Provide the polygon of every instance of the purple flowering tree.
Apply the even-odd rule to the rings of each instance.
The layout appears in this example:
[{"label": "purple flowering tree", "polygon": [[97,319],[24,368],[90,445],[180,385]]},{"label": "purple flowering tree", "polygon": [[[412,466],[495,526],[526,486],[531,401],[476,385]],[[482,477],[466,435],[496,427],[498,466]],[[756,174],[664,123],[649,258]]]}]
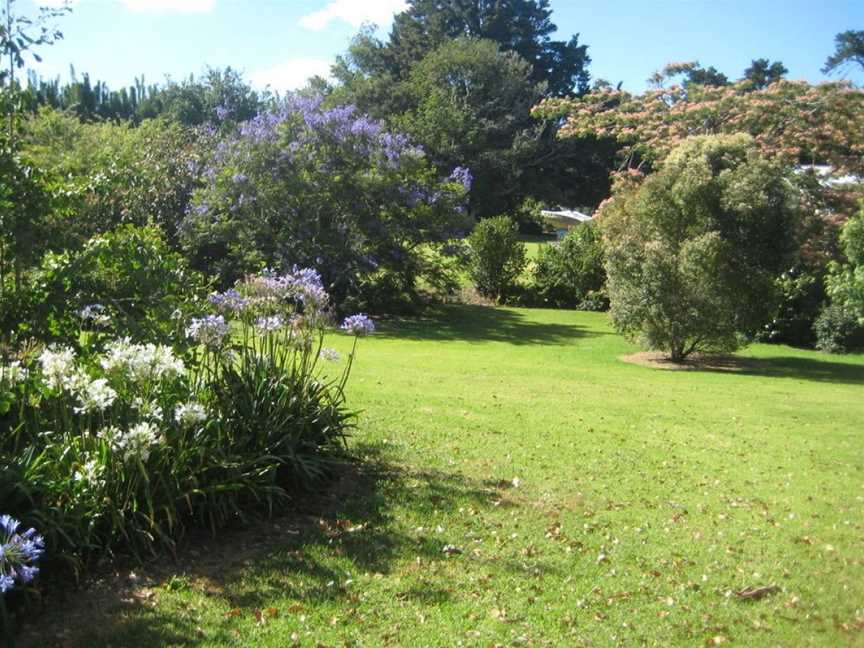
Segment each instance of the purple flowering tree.
[{"label": "purple flowering tree", "polygon": [[182,241],[197,265],[217,274],[223,285],[229,285],[241,277],[264,267],[290,268],[295,264],[317,268],[336,303],[390,291],[413,296],[419,279],[435,281],[446,275],[436,251],[469,227],[464,205],[472,174],[465,168],[456,168],[449,177],[441,177],[419,149],[403,135],[391,132],[350,105],[326,109],[319,98],[289,97],[275,108],[243,123],[216,148],[209,163],[201,169],[202,187],[197,191],[182,227]]}]

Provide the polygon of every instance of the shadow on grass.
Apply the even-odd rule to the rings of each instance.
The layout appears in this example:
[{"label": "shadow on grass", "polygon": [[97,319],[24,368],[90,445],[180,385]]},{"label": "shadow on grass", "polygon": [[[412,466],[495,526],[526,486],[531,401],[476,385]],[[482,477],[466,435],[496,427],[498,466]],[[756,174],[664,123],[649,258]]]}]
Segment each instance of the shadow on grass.
[{"label": "shadow on grass", "polygon": [[459,340],[474,342],[504,342],[515,345],[548,344],[567,344],[577,337],[609,335],[603,332],[590,330],[571,324],[535,322],[517,310],[470,304],[457,304],[434,308],[424,316],[405,318],[394,318],[385,322],[376,333],[376,336],[415,340],[430,340],[434,341]]},{"label": "shadow on grass", "polygon": [[[857,385],[864,385],[864,365],[810,358],[794,357],[774,357],[770,358],[758,358],[744,365],[741,371],[735,372],[739,375],[749,375],[773,378],[789,378],[806,381],[824,382]],[[706,371],[715,371],[713,368]]]},{"label": "shadow on grass", "polygon": [[[423,566],[433,561],[464,560],[485,566],[487,559],[466,553],[449,557],[443,548],[454,541],[444,533],[400,528],[395,522],[394,506],[409,508],[419,519],[434,520],[436,511],[453,512],[462,508],[479,511],[508,505],[505,482],[475,481],[458,474],[398,468],[388,464],[374,446],[359,449],[365,461],[348,466],[326,492],[279,518],[251,523],[244,528],[229,530],[215,540],[192,541],[178,559],[138,569],[135,586],[114,587],[100,583],[99,591],[72,597],[64,620],[55,618],[28,633],[24,646],[48,645],[59,636],[51,627],[72,628],[56,646],[192,646],[217,643],[236,643],[238,623],[247,625],[255,610],[266,610],[277,601],[297,601],[308,614],[319,605],[334,601],[352,602],[354,594],[345,584],[346,574],[389,574],[397,567],[402,575],[412,572],[394,597],[428,606],[446,604],[453,592],[423,580]],[[171,597],[154,606],[166,589],[182,592],[188,589],[213,601],[222,609],[237,610],[214,624],[196,620],[196,602],[183,596]],[[495,568],[522,572],[525,568],[519,561],[495,559]],[[549,574],[552,568],[536,563],[533,567]]]}]

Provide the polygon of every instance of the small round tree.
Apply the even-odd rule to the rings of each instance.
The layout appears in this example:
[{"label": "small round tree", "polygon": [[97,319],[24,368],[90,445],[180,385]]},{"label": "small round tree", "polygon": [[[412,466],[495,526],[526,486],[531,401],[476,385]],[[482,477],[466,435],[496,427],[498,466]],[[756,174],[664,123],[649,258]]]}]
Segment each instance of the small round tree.
[{"label": "small round tree", "polygon": [[620,183],[611,200],[604,204],[599,219],[603,233],[612,321],[617,330],[639,339],[650,348],[664,351],[677,363],[693,352],[728,352],[740,347],[743,335],[752,334],[771,317],[776,278],[794,249],[797,213],[797,190],[781,168],[759,156],[755,141],[746,134],[690,137],[668,156],[661,169],[639,182]]},{"label": "small round tree", "polygon": [[480,220],[468,238],[470,249],[470,274],[480,294],[500,300],[510,291],[524,268],[526,260],[524,244],[519,241],[517,224],[506,215]]}]

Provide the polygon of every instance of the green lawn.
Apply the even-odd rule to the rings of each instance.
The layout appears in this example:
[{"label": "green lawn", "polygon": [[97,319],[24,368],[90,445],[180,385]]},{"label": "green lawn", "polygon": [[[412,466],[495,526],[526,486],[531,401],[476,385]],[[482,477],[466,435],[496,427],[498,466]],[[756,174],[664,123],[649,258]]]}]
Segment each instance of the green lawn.
[{"label": "green lawn", "polygon": [[[361,472],[345,476],[316,524],[307,515],[263,525],[253,534],[234,534],[171,569],[176,576],[100,602],[101,609],[69,622],[63,645],[112,646],[571,646],[665,645],[820,646],[864,645],[864,356],[837,357],[778,346],[754,346],[744,353],[764,360],[744,371],[661,371],[618,361],[635,348],[610,330],[604,314],[451,305],[426,318],[383,323],[379,335],[362,341],[349,390],[352,404],[363,411],[353,444],[368,462]],[[754,601],[736,595],[743,588],[773,585],[780,589]]]}]

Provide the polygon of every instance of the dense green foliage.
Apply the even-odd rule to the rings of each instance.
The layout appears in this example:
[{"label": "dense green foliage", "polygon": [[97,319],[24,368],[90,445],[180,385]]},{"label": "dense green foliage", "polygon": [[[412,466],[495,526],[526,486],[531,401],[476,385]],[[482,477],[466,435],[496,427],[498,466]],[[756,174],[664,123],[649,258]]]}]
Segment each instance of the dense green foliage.
[{"label": "dense green foliage", "polygon": [[405,13],[398,15],[388,41],[379,41],[371,30],[361,31],[333,69],[337,82],[328,100],[334,104],[348,103],[409,133],[443,172],[457,163],[471,168],[476,181],[471,193],[471,211],[480,218],[514,211],[528,197],[555,204],[597,204],[608,194],[608,175],[615,149],[609,140],[589,138],[579,141],[557,139],[558,121],[532,119],[529,107],[545,96],[569,96],[587,90],[587,56],[585,46],[550,40],[549,35],[554,29],[546,0],[509,0],[492,4],[472,1],[463,3],[414,2]]},{"label": "dense green foliage", "polygon": [[549,95],[562,96],[587,90],[588,76],[586,68],[590,62],[586,46],[578,44],[578,36],[573,36],[567,41],[555,41],[550,37],[558,29],[552,21],[548,0],[508,0],[492,3],[481,0],[470,0],[454,3],[442,3],[431,0],[410,0],[407,9],[396,16],[388,42],[371,50],[370,67],[383,69],[395,78],[404,78],[410,74],[415,64],[444,43],[463,36],[494,41],[503,49],[511,51],[530,64],[532,81],[544,85]]},{"label": "dense green foliage", "polygon": [[860,211],[845,224],[841,236],[841,243],[845,258],[845,263],[833,263],[826,281],[829,293],[833,301],[855,315],[864,326],[864,201],[862,203]]},{"label": "dense green foliage", "polygon": [[27,122],[23,134],[24,146],[33,163],[50,175],[56,187],[53,206],[62,214],[62,225],[51,233],[56,249],[80,245],[87,238],[125,223],[158,225],[172,243],[176,244],[178,227],[188,208],[191,195],[197,183],[196,165],[212,144],[212,137],[169,120],[148,120],[136,127],[126,123],[85,124],[74,116],[45,109]]},{"label": "dense green foliage", "polygon": [[480,294],[500,301],[512,291],[525,266],[526,260],[525,246],[519,239],[518,227],[514,221],[505,215],[481,220],[475,227],[468,238],[470,253],[469,271],[477,289]]},{"label": "dense green foliage", "polygon": [[[328,320],[328,299],[315,272],[300,270],[284,277],[269,275],[247,279],[238,289],[210,300],[225,314],[189,319],[175,312],[162,326],[185,327],[185,337],[169,346],[114,337],[110,320],[118,310],[90,306],[76,334],[66,338],[81,341],[78,352],[67,345],[23,348],[14,360],[7,360],[0,370],[0,499],[6,512],[39,528],[47,541],[50,564],[77,568],[96,555],[130,550],[139,555],[174,546],[188,524],[217,529],[253,506],[275,507],[299,486],[310,487],[326,473],[352,421],[343,396],[351,361],[329,378],[321,371],[322,343]],[[130,228],[119,233],[111,248],[150,235]],[[96,254],[97,271],[108,274],[113,268],[98,265],[106,256]],[[364,322],[350,328],[358,335],[372,328]],[[89,247],[107,247],[103,239]],[[161,287],[182,294],[175,285]]]},{"label": "dense green foliage", "polygon": [[601,293],[605,280],[605,272],[603,266],[603,253],[599,228],[593,222],[575,226],[561,241],[540,248],[532,269],[532,289],[543,304],[559,307],[595,310],[603,308],[606,302]]},{"label": "dense green foliage", "polygon": [[824,284],[824,273],[799,263],[789,270],[782,273],[776,281],[778,296],[777,310],[771,320],[757,336],[758,340],[806,347],[813,346],[817,336],[812,327],[828,299]]},{"label": "dense green foliage", "polygon": [[187,126],[206,124],[218,125],[225,121],[240,122],[253,117],[267,100],[267,96],[260,97],[235,69],[228,67],[223,70],[209,69],[199,78],[193,76],[178,82],[168,80],[163,84],[146,84],[143,77],[135,79],[134,85],[113,91],[102,81],[92,81],[86,72],[79,80],[73,67],[70,71],[71,81],[61,84],[59,79],[45,80],[31,73],[21,94],[21,105],[27,110],[35,112],[44,107],[71,112],[83,121],[121,120],[139,123],[147,119],[163,117]]},{"label": "dense green foliage", "polygon": [[832,303],[825,306],[813,323],[813,330],[816,340],[815,344],[816,348],[829,353],[845,353],[864,346],[864,328],[854,311],[841,304]]},{"label": "dense green foliage", "polygon": [[381,125],[350,107],[324,109],[318,99],[288,98],[276,111],[264,113],[240,126],[236,133],[222,141],[200,171],[205,184],[196,192],[193,206],[183,223],[183,244],[195,266],[217,275],[223,286],[264,267],[290,267],[295,264],[318,268],[338,305],[348,299],[362,301],[371,294],[366,289],[380,279],[407,297],[415,294],[418,278],[433,283],[444,281],[441,264],[431,263],[428,248],[441,247],[467,226],[462,203],[472,180],[467,169],[457,168],[447,177],[440,177],[424,156],[405,136],[386,131]]},{"label": "dense green foliage", "polygon": [[[81,249],[47,254],[34,274],[31,284],[31,316],[22,326],[21,335],[37,335],[39,339],[68,341],[74,344],[82,323],[82,315],[90,305],[101,304],[98,330],[104,334],[141,340],[176,343],[183,335],[182,320],[202,311],[202,302],[206,293],[204,277],[190,270],[184,257],[169,247],[161,230],[154,226],[141,227],[126,225],[89,239]],[[84,319],[87,326],[97,325]]]},{"label": "dense green foliage", "polygon": [[796,195],[783,171],[758,156],[752,139],[745,135],[690,138],[668,156],[661,170],[648,176],[637,188],[624,188],[604,207],[600,219],[604,237],[612,321],[621,332],[641,339],[649,348],[663,350],[676,362],[697,351],[730,351],[740,346],[742,334],[753,334],[771,319],[775,293],[774,279],[786,265],[793,250],[797,213]]}]

